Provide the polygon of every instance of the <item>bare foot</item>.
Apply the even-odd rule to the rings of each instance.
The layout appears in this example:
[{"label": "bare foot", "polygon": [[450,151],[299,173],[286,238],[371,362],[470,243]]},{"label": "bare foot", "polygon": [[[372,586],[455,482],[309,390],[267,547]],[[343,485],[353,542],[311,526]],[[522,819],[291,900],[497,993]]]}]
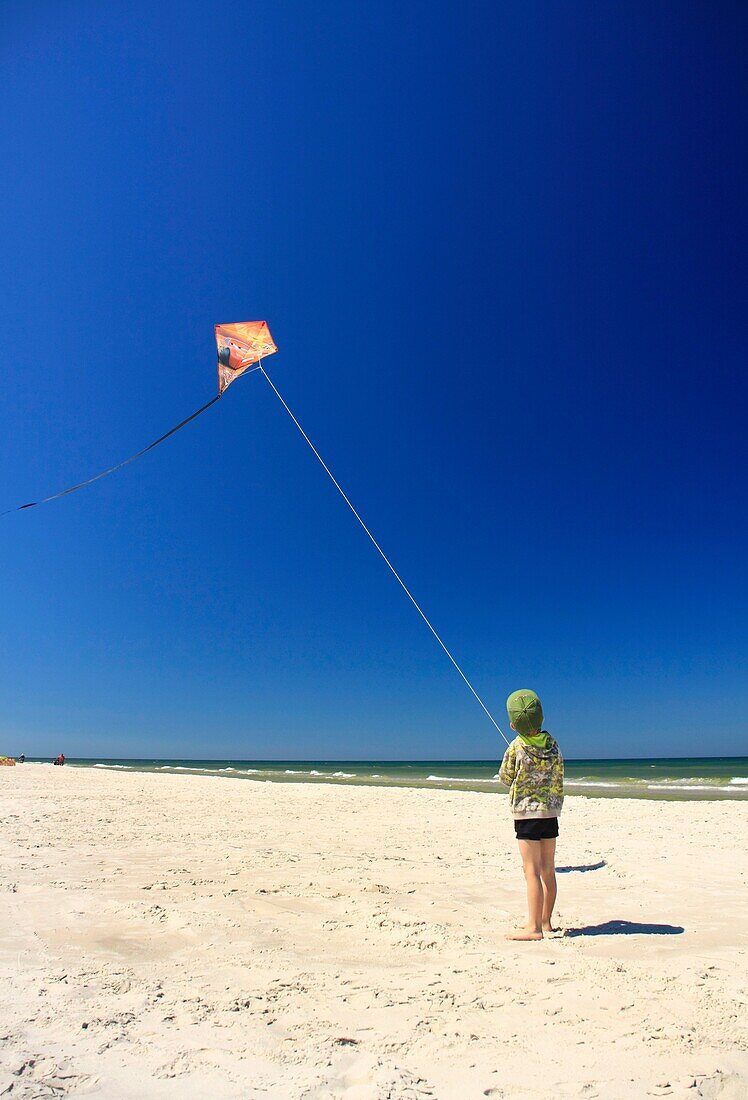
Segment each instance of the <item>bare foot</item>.
[{"label": "bare foot", "polygon": [[515,941],[539,941],[543,939],[543,933],[533,928],[528,928],[524,928],[518,929],[506,934],[505,939]]}]

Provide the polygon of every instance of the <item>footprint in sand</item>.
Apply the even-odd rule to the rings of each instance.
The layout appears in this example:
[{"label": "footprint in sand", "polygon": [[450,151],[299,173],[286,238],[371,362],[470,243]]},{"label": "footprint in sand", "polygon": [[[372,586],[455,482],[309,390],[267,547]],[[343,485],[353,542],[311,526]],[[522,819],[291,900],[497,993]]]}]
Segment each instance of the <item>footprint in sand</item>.
[{"label": "footprint in sand", "polygon": [[76,1073],[60,1066],[52,1059],[48,1057],[35,1055],[28,1057],[10,1072],[16,1081],[3,1091],[21,1100],[51,1096],[49,1097],[91,1091],[98,1086],[99,1078],[93,1075]]},{"label": "footprint in sand", "polygon": [[188,1054],[182,1052],[169,1062],[154,1070],[154,1076],[167,1079],[185,1076],[191,1072],[193,1068],[193,1061]]}]

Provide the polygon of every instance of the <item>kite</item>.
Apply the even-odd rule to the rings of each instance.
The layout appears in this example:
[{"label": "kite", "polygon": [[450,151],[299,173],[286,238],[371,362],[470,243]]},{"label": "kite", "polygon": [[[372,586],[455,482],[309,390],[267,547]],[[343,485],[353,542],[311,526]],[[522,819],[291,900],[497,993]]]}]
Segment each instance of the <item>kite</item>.
[{"label": "kite", "polygon": [[277,347],[273,341],[265,321],[250,322],[215,325],[215,334],[218,358],[218,379],[219,395],[223,394],[230,384],[241,375],[252,369],[258,369],[253,365],[261,363],[263,358],[277,352]]},{"label": "kite", "polygon": [[217,353],[218,393],[200,408],[144,448],[122,461],[84,481],[38,501],[27,503],[0,513],[1,516],[56,500],[105,477],[145,454],[195,419],[218,401],[233,382],[243,374],[256,370],[260,371],[341,496],[430,631],[495,728],[508,745],[508,740],[491,713],[369,529],[292,411],[263,367],[263,359],[275,353],[277,349],[265,321],[238,322],[214,325]]},{"label": "kite", "polygon": [[263,358],[276,352],[277,348],[265,320],[214,325],[217,350],[218,393],[204,405],[142,449],[116,464],[85,480],[47,497],[10,508],[0,513],[0,517],[59,499],[93,483],[113,473],[144,455],[191,422],[217,402],[231,383],[243,374],[259,367]]}]

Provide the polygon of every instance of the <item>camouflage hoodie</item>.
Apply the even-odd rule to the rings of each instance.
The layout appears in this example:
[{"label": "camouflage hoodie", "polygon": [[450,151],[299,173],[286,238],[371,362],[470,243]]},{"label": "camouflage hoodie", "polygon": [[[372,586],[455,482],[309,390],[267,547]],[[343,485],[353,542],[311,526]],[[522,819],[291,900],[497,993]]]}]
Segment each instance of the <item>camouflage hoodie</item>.
[{"label": "camouflage hoodie", "polygon": [[515,738],[506,750],[499,773],[499,779],[510,788],[510,805],[515,819],[553,818],[560,815],[563,803],[563,782],[564,770],[563,759],[556,741],[548,734],[546,747],[540,748],[529,745],[519,736]]}]

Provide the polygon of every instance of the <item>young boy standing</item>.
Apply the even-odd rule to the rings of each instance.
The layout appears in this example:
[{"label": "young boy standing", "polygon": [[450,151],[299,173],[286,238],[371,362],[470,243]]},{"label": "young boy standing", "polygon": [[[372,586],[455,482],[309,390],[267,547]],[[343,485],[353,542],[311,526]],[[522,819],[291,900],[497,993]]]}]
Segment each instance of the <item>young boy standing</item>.
[{"label": "young boy standing", "polygon": [[511,727],[518,735],[507,748],[499,773],[499,779],[510,788],[509,795],[526,882],[528,903],[528,921],[524,927],[506,936],[513,940],[542,940],[544,932],[552,931],[551,917],[556,898],[555,853],[559,817],[563,803],[563,759],[556,741],[543,728],[543,710],[537,694],[527,688],[511,693],[507,701],[507,710]]}]

